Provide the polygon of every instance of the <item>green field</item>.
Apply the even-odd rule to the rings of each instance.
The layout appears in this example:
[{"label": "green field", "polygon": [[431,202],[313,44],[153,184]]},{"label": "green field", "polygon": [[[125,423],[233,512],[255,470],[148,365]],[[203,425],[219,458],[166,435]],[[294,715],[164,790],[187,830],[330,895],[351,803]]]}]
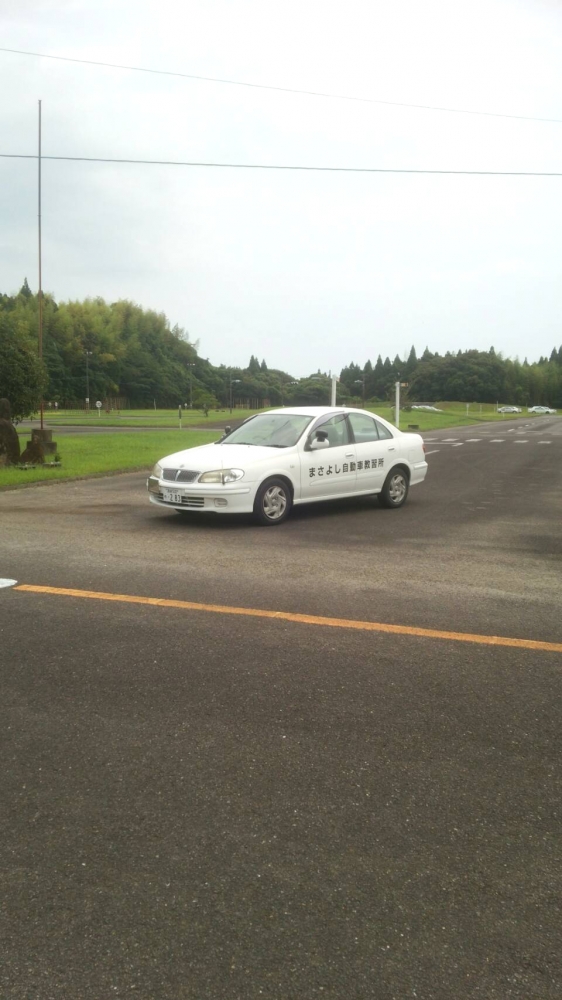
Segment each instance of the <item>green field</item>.
[{"label": "green field", "polygon": [[[115,411],[107,414],[103,411],[99,417],[96,409],[91,409],[88,414],[84,411],[45,411],[45,423],[50,427],[62,426],[127,427],[179,428],[178,410],[156,410],[152,409]],[[496,404],[469,404],[467,413],[467,404],[456,402],[440,402],[435,404],[444,413],[433,413],[401,410],[400,423],[401,430],[407,430],[408,424],[418,424],[421,430],[431,430],[495,420],[504,421],[518,417],[536,418],[535,414],[506,415],[496,413]],[[234,409],[231,415],[228,409],[210,411],[207,418],[201,410],[182,410],[182,427],[192,426],[204,428],[206,424],[215,425],[220,422],[226,426],[231,421],[244,419],[259,411],[243,409]],[[390,405],[383,404],[367,408],[393,423],[393,413]]]},{"label": "green field", "polygon": [[[505,414],[497,413],[495,404],[469,404],[468,411],[466,403],[450,402],[437,402],[436,407],[443,410],[442,414],[422,411],[412,411],[400,410],[400,428],[403,432],[408,430],[408,425],[418,425],[420,432],[438,430],[458,426],[476,425],[485,422],[503,422],[521,418],[540,419],[540,415],[523,413],[519,414]],[[368,407],[393,424],[393,410],[389,407]]]},{"label": "green field", "polygon": [[150,469],[159,458],[185,448],[205,444],[215,440],[221,435],[217,430],[208,432],[162,431],[151,431],[131,433],[66,435],[57,442],[62,463],[60,467],[46,468],[40,466],[26,470],[0,467],[0,490],[36,482],[49,482],[63,479],[101,475],[113,472]]},{"label": "green field", "polygon": [[[178,409],[168,410],[156,410],[152,409],[113,411],[108,413],[94,409],[88,411],[44,411],[44,421],[49,427],[64,426],[80,426],[143,427],[179,428]],[[257,411],[244,409],[233,409],[232,415],[228,409],[210,410],[207,418],[201,410],[182,410],[182,427],[196,426],[203,428],[207,423],[212,424],[222,421],[227,424],[232,420],[244,419]],[[38,413],[34,419],[38,420]]]}]

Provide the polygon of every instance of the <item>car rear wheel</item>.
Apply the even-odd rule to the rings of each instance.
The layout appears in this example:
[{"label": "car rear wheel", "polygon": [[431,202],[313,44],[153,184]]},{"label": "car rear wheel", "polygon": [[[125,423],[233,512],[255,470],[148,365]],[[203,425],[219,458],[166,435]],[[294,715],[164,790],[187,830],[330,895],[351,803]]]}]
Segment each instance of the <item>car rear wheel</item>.
[{"label": "car rear wheel", "polygon": [[268,526],[280,524],[287,519],[292,506],[292,500],[291,491],[288,485],[282,478],[272,478],[262,483],[257,492],[254,504],[254,515],[259,524]]},{"label": "car rear wheel", "polygon": [[399,508],[405,503],[409,489],[409,479],[405,470],[398,468],[391,471],[387,477],[381,492],[378,496],[379,502],[383,507],[390,508]]}]

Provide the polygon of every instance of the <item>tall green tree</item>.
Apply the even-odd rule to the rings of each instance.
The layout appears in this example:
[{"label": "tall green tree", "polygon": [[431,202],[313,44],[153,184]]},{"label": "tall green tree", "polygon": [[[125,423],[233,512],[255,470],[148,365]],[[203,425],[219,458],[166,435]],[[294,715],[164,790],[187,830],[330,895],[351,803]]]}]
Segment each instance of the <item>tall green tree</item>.
[{"label": "tall green tree", "polygon": [[33,414],[39,407],[41,396],[47,386],[47,375],[44,365],[40,362],[36,352],[27,345],[12,314],[0,312],[0,397],[9,399],[13,420],[18,421]]}]

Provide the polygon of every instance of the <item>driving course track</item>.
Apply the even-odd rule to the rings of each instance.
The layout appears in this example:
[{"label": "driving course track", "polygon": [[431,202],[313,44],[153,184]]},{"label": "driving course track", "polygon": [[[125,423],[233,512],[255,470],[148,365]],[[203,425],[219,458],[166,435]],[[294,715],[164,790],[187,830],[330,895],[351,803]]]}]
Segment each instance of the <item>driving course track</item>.
[{"label": "driving course track", "polygon": [[525,429],[518,446],[494,427],[431,433],[429,475],[400,511],[385,511],[366,498],[298,508],[283,527],[262,530],[245,518],[179,517],[149,506],[139,474],[14,491],[0,495],[0,574],[18,583],[0,591],[3,769],[1,773],[3,874],[2,998],[83,998],[128,995],[146,998],[294,998],[540,1000],[559,997],[562,983],[560,834],[562,421],[545,417]]}]

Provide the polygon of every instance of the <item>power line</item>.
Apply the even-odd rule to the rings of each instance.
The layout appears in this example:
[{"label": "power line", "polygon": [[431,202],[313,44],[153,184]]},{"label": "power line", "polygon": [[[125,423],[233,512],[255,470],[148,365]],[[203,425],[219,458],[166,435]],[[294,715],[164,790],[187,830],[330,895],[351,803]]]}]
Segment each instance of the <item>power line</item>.
[{"label": "power line", "polygon": [[92,66],[159,75],[212,83],[322,98],[421,110],[518,120],[554,123],[562,123],[562,119],[490,112],[393,101],[285,87],[247,82],[225,78],[217,78],[168,70],[164,70],[76,58],[59,56],[43,53],[0,47],[1,52]]},{"label": "power line", "polygon": [[[120,164],[213,168],[263,170],[346,173],[443,175],[536,177],[562,177],[562,172],[548,171],[511,171],[393,168],[320,166],[240,163],[227,163],[196,161],[179,161],[124,158],[58,156],[42,155],[42,160]],[[36,154],[16,154],[0,153],[0,158],[28,159],[33,160],[39,159]]]}]

